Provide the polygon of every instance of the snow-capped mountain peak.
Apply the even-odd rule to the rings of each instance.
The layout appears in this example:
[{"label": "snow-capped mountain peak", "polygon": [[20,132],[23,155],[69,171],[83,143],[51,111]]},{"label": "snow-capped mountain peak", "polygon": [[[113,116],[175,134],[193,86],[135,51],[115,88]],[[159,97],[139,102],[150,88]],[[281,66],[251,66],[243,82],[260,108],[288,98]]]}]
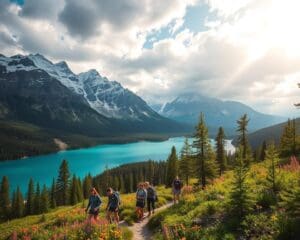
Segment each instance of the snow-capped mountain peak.
[{"label": "snow-capped mountain peak", "polygon": [[75,74],[69,69],[68,65],[64,61],[54,64],[43,56],[39,54],[33,54],[35,55],[30,54],[29,57],[35,64],[37,67],[45,71],[50,75],[56,78],[57,79],[64,85],[73,91],[78,94],[83,95],[83,92],[80,86],[77,82],[78,82],[78,80]]},{"label": "snow-capped mountain peak", "polygon": [[153,118],[157,118],[161,117],[149,107],[146,102],[129,90],[124,88],[118,81],[111,81],[107,78],[102,76],[94,69],[81,73],[77,75],[72,72],[65,61],[54,63],[49,60],[40,54],[31,54],[27,56],[17,55],[10,57],[0,56],[0,71],[9,72],[21,70],[29,71],[34,70],[39,71],[43,71],[47,73],[69,89],[75,93],[85,98],[90,107],[106,117],[122,119],[139,120]]},{"label": "snow-capped mountain peak", "polygon": [[86,72],[83,72],[77,75],[80,81],[83,82],[89,81],[102,80],[102,78],[100,74],[94,69],[92,69]]}]

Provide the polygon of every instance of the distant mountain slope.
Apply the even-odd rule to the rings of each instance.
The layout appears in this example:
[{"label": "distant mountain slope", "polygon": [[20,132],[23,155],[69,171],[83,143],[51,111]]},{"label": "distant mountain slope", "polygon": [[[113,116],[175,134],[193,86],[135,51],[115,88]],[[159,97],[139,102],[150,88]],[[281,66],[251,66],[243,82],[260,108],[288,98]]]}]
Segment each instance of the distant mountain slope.
[{"label": "distant mountain slope", "polygon": [[29,58],[21,56],[11,57],[11,61],[6,62],[6,67],[3,63],[3,58],[0,57],[0,118],[8,120],[22,121],[38,125],[44,127],[85,134],[100,135],[112,128],[110,120],[104,116],[99,114],[91,108],[85,99],[81,96],[74,93],[46,72],[37,68]]},{"label": "distant mountain slope", "polygon": [[99,113],[109,118],[140,120],[151,118],[162,118],[157,113],[150,108],[144,100],[129,90],[124,88],[121,84],[115,81],[109,81],[106,77],[102,77],[97,71],[93,69],[86,72],[81,73],[77,75],[72,72],[64,61],[54,64],[38,53],[34,55],[29,55],[28,58],[32,60],[37,67],[43,70],[60,81],[64,85],[74,92],[84,97],[91,107]]},{"label": "distant mountain slope", "polygon": [[[275,141],[273,142],[278,143],[280,142],[280,138],[282,134],[284,126],[286,125],[286,121],[282,123],[278,124],[265,128],[259,130],[249,134],[248,136],[249,140],[250,143],[253,149],[260,147],[264,140],[268,142],[271,141]],[[300,134],[300,118],[297,118],[296,121],[296,125],[297,133]],[[233,141],[236,142],[236,141],[237,140]]]},{"label": "distant mountain slope", "polygon": [[137,140],[151,140],[166,139],[167,136],[181,135],[192,129],[185,125],[163,117],[150,108],[143,99],[123,87],[119,83],[110,81],[106,78],[101,77],[99,73],[93,70],[77,75],[73,73],[65,62],[61,62],[54,64],[40,54],[26,56],[18,55],[10,57],[0,56],[0,159],[15,159],[21,157],[47,153],[59,150],[58,146],[53,142],[55,138],[62,139],[71,148],[90,146],[107,142],[127,142]]},{"label": "distant mountain slope", "polygon": [[28,122],[43,127],[63,130],[91,136],[109,136],[117,134],[144,133],[150,133],[154,132],[159,133],[177,132],[186,131],[185,125],[177,123],[159,115],[148,106],[145,101],[127,89],[123,88],[120,84],[114,81],[110,81],[106,78],[101,77],[99,73],[93,70],[77,75],[73,73],[65,62],[61,62],[54,64],[41,55],[36,54],[26,56],[18,55],[10,57],[0,56],[0,118]]},{"label": "distant mountain slope", "polygon": [[223,126],[227,130],[227,134],[231,135],[235,134],[236,124],[236,120],[240,118],[243,114],[247,113],[250,119],[249,126],[250,131],[252,131],[274,124],[284,121],[286,118],[261,113],[254,110],[248,106],[239,102],[231,101],[225,101],[196,94],[185,94],[176,98],[174,101],[167,103],[159,110],[159,106],[154,106],[155,109],[164,116],[174,120],[195,125],[198,121],[200,112],[204,112],[205,116],[206,122],[210,129],[214,130],[220,126]]}]

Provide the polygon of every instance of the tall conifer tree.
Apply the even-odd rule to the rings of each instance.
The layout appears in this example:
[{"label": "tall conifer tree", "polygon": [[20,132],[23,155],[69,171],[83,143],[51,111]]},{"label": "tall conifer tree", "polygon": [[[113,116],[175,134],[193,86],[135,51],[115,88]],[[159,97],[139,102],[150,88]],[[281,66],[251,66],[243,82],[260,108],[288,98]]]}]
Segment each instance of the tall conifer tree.
[{"label": "tall conifer tree", "polygon": [[56,186],[55,179],[53,179],[51,188],[50,197],[50,207],[52,208],[56,208]]},{"label": "tall conifer tree", "polygon": [[39,183],[37,183],[35,195],[34,200],[34,213],[36,214],[40,214],[41,212],[41,196],[40,187]]},{"label": "tall conifer tree", "polygon": [[23,217],[24,213],[24,199],[19,187],[18,185],[17,187],[15,199],[15,205],[13,206],[13,210],[15,214],[15,217],[18,218]]},{"label": "tall conifer tree", "polygon": [[242,158],[243,158],[246,165],[249,165],[252,160],[252,154],[251,147],[250,147],[247,135],[248,129],[248,124],[250,120],[247,115],[248,114],[244,114],[237,122],[238,126],[237,132],[239,133],[238,139],[238,143],[241,150]]},{"label": "tall conifer tree", "polygon": [[231,213],[241,221],[252,208],[254,203],[253,200],[252,196],[249,190],[250,189],[248,185],[246,180],[248,172],[248,168],[244,162],[243,155],[243,149],[240,148],[237,153],[236,161],[234,171],[234,177],[232,185],[232,187],[229,198],[230,209]]},{"label": "tall conifer tree", "polygon": [[219,174],[221,175],[226,169],[226,159],[225,142],[225,135],[224,130],[221,126],[218,131],[218,132],[217,136],[215,140],[216,142],[216,159],[218,163],[219,167]]},{"label": "tall conifer tree", "polygon": [[56,188],[57,205],[67,205],[68,203],[69,197],[70,179],[70,174],[68,164],[69,163],[65,160],[63,160],[60,166],[59,170],[59,174],[57,179]]},{"label": "tall conifer tree", "polygon": [[71,181],[70,194],[70,204],[73,205],[77,204],[78,202],[78,194],[77,190],[78,192],[77,183],[77,179],[75,175],[76,174],[74,174]]},{"label": "tall conifer tree", "polygon": [[49,193],[47,188],[45,184],[44,183],[43,188],[41,193],[41,197],[40,212],[43,213],[47,213],[49,210]]},{"label": "tall conifer tree", "polygon": [[9,182],[7,177],[5,176],[4,175],[1,182],[0,195],[0,216],[4,218],[5,220],[9,218],[10,214],[10,205],[9,188]]},{"label": "tall conifer tree", "polygon": [[166,186],[170,187],[171,186],[172,186],[173,181],[178,174],[178,160],[175,146],[173,146],[171,150],[171,152],[167,160],[167,171],[166,182]]},{"label": "tall conifer tree", "polygon": [[186,139],[185,137],[184,146],[182,147],[181,154],[179,164],[179,173],[181,177],[185,180],[186,185],[189,185],[189,179],[192,177],[193,173],[194,165],[193,161],[192,150],[187,137]]},{"label": "tall conifer tree", "polygon": [[92,187],[92,179],[91,174],[89,174],[84,178],[83,183],[83,194],[85,199],[89,198],[90,190]]},{"label": "tall conifer tree", "polygon": [[277,182],[278,174],[278,168],[279,160],[279,155],[276,150],[275,146],[273,143],[269,145],[266,150],[266,154],[265,161],[267,162],[268,166],[268,172],[267,179],[269,187],[275,195],[278,191],[278,180]]},{"label": "tall conifer tree", "polygon": [[206,163],[208,159],[208,152],[210,143],[209,140],[208,133],[208,129],[205,123],[204,116],[203,112],[202,114],[201,112],[199,122],[196,127],[195,139],[193,143],[193,146],[195,150],[196,151],[194,156],[195,156],[197,175],[198,175],[203,189],[206,187],[207,181],[206,171],[207,172],[206,166],[207,168]]},{"label": "tall conifer tree", "polygon": [[32,178],[31,177],[28,185],[27,197],[26,206],[26,214],[29,215],[34,214],[34,183]]}]

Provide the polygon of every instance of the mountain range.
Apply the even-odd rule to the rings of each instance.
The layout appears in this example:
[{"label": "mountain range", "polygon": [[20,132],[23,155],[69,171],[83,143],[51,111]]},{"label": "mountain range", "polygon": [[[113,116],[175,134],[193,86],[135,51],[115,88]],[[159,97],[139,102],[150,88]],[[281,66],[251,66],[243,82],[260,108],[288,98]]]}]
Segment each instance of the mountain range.
[{"label": "mountain range", "polygon": [[115,81],[109,81],[106,77],[102,77],[96,70],[90,70],[86,72],[78,74],[74,74],[65,62],[53,63],[40,54],[30,55],[27,56],[17,55],[10,57],[0,56],[0,119],[22,121],[44,127],[63,130],[93,136],[103,136],[124,133],[124,134],[136,132],[176,132],[185,131],[183,124],[180,124],[161,116],[149,107],[145,101],[129,90],[124,88],[121,84]]},{"label": "mountain range", "polygon": [[242,103],[235,101],[225,101],[215,98],[209,97],[194,93],[179,95],[176,99],[163,105],[156,105],[152,106],[157,112],[166,117],[174,120],[180,122],[192,125],[195,125],[199,119],[200,112],[204,113],[206,122],[211,133],[215,135],[218,127],[223,125],[228,135],[235,135],[236,124],[236,120],[246,113],[250,119],[249,126],[249,131],[251,132],[286,120],[286,118],[278,116],[270,115],[261,113]]},{"label": "mountain range", "polygon": [[0,54],[0,159],[14,159],[25,156],[51,152],[59,150],[59,146],[66,145],[70,148],[84,147],[106,142],[124,142],[144,139],[159,140],[176,135],[191,134],[198,119],[200,112],[204,112],[210,131],[210,135],[215,136],[218,126],[224,126],[228,137],[235,135],[236,121],[242,114],[247,113],[251,120],[249,126],[251,131],[286,120],[284,118],[260,113],[241,103],[232,101],[224,101],[214,98],[205,97],[198,94],[187,94],[179,96],[173,101],[160,106],[151,107],[140,97],[128,89],[124,88],[119,82],[111,81],[93,69],[76,75],[63,60],[55,64],[40,54],[18,55],[7,57]]}]

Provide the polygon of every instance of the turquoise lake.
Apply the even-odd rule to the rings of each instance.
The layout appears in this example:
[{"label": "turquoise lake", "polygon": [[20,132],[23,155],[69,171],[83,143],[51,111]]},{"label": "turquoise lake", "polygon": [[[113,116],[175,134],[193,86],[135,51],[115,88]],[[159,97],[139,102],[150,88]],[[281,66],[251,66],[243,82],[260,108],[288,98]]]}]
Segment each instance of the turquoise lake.
[{"label": "turquoise lake", "polygon": [[[5,175],[8,176],[11,190],[15,189],[18,184],[24,194],[26,192],[29,179],[32,177],[34,181],[43,184],[50,185],[53,178],[56,178],[59,166],[62,160],[64,159],[68,160],[71,173],[73,173],[82,178],[90,172],[93,176],[100,173],[107,167],[112,168],[122,164],[150,160],[166,160],[170,152],[172,146],[175,146],[178,152],[183,147],[184,137],[176,137],[160,142],[156,142],[142,141],[133,143],[121,144],[110,144],[97,146],[89,148],[73,150],[62,151],[52,154],[33,157],[29,157],[24,159],[0,162],[0,178]],[[226,150],[234,151],[234,147],[229,140],[226,140]]]}]

